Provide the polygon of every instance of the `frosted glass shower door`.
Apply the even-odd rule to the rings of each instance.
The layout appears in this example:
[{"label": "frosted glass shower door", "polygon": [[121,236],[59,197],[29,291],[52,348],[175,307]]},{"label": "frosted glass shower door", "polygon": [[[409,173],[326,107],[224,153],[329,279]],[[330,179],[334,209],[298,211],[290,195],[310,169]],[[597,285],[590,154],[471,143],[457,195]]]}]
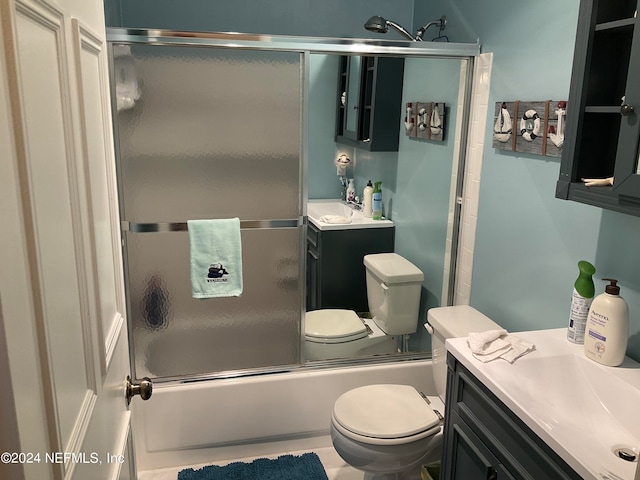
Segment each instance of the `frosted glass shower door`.
[{"label": "frosted glass shower door", "polygon": [[[181,377],[229,371],[298,364],[300,360],[302,292],[301,272],[303,231],[301,219],[301,55],[296,52],[273,52],[206,47],[113,44],[112,49],[120,199],[124,236],[128,307],[135,377],[161,378]],[[199,300],[191,297],[187,220],[240,217],[244,289],[240,297]]]}]

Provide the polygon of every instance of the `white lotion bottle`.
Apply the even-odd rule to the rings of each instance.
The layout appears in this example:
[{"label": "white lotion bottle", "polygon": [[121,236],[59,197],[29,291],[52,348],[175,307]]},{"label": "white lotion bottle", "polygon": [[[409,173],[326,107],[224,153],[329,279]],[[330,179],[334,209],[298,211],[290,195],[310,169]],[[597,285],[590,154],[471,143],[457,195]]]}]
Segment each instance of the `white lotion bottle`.
[{"label": "white lotion bottle", "polygon": [[372,218],[373,210],[373,187],[372,182],[373,181],[369,180],[363,192],[363,203],[362,208],[363,216],[367,218]]},{"label": "white lotion bottle", "polygon": [[594,299],[589,310],[586,326],[584,345],[585,356],[599,363],[609,366],[619,366],[624,360],[628,342],[629,326],[629,314],[627,302],[619,295],[620,289],[617,285],[617,279],[604,278],[611,283],[605,287],[605,292]]}]

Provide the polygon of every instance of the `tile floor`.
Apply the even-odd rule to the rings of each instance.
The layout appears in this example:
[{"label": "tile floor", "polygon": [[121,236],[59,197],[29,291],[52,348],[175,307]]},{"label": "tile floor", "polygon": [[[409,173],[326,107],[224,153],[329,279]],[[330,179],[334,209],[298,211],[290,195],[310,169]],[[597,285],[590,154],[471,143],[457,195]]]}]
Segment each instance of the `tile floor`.
[{"label": "tile floor", "polygon": [[[249,462],[256,458],[262,457],[275,458],[284,454],[300,455],[309,451],[315,452],[319,457],[325,469],[329,480],[363,480],[365,474],[347,465],[332,447],[323,447],[310,450],[305,450],[286,452],[273,455],[261,455],[257,457],[247,457],[213,463],[222,465],[236,461],[242,461]],[[139,472],[138,480],[176,480],[179,471],[185,468],[191,467],[196,469],[208,464],[194,465]]]}]

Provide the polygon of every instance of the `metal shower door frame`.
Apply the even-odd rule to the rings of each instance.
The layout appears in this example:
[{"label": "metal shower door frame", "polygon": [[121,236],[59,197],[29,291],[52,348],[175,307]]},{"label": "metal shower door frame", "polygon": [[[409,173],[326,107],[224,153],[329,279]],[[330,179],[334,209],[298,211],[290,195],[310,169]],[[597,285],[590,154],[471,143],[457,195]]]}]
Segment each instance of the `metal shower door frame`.
[{"label": "metal shower door frame", "polygon": [[[304,259],[307,220],[306,211],[307,188],[305,180],[308,162],[308,134],[306,128],[308,122],[309,58],[310,54],[328,54],[394,56],[467,60],[467,84],[463,114],[463,129],[460,140],[461,146],[458,158],[453,160],[459,173],[454,197],[461,200],[467,147],[466,142],[470,112],[471,82],[475,57],[480,54],[480,43],[413,42],[363,39],[332,38],[250,34],[230,32],[187,32],[158,29],[107,28],[107,38],[109,51],[114,44],[205,47],[210,48],[295,52],[301,55],[302,81],[300,144],[301,163],[300,174],[300,216],[297,221],[297,226],[302,226],[300,244],[300,258]],[[323,368],[323,363],[309,367],[299,362],[293,365],[227,371],[177,378],[164,377],[157,380],[187,382],[219,378],[228,378],[270,373],[279,373],[303,368]],[[449,305],[453,297],[455,282],[455,266],[457,262],[457,244],[462,205],[458,200],[454,206],[453,237],[454,241],[451,256],[448,290]],[[132,224],[123,221],[121,227],[123,231],[181,231],[185,226],[181,224]],[[306,266],[303,260],[299,266],[299,278],[304,280]],[[305,289],[301,288],[301,318],[304,319],[304,303]],[[129,346],[133,372],[134,353],[131,340]],[[262,228],[266,225],[255,225],[250,221],[246,228]],[[292,226],[290,220],[282,220],[280,226]],[[117,137],[117,123],[114,116],[114,137]],[[300,343],[304,342],[304,329],[302,324]],[[335,366],[338,362],[330,361],[325,366]],[[120,153],[116,142],[116,158],[120,158]],[[126,261],[124,275],[128,275]],[[362,363],[361,359],[349,363]]]}]

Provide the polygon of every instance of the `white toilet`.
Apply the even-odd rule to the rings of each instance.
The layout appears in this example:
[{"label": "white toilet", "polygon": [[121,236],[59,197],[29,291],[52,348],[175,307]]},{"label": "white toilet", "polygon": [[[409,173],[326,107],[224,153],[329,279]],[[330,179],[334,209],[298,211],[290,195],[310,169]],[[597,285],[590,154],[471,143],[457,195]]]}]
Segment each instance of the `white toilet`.
[{"label": "white toilet", "polygon": [[420,298],[424,273],[410,262],[396,253],[366,254],[363,261],[365,266],[368,304],[373,318],[362,320],[354,311],[339,309],[326,309],[307,312],[305,316],[305,337],[304,348],[306,360],[317,360],[389,353],[397,352],[401,337],[416,332]]},{"label": "white toilet", "polygon": [[431,308],[428,312],[428,322],[432,328],[433,373],[437,396],[424,396],[412,386],[388,384],[362,386],[348,391],[339,397],[334,405],[331,424],[331,436],[334,447],[340,456],[350,465],[367,473],[366,478],[420,478],[420,465],[440,461],[442,450],[442,426],[443,422],[446,380],[446,358],[445,339],[467,336],[471,332],[501,328],[486,316],[469,306]]}]

